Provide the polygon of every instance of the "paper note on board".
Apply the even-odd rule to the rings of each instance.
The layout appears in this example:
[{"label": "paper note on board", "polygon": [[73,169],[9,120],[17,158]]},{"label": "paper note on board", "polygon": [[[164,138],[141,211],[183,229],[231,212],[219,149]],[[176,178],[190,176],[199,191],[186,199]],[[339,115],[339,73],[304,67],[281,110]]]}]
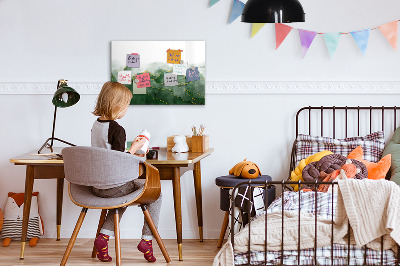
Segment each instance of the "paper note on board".
[{"label": "paper note on board", "polygon": [[174,64],[180,64],[181,60],[181,56],[182,50],[174,50],[168,49],[167,52],[167,63]]},{"label": "paper note on board", "polygon": [[145,73],[137,75],[136,76],[136,77],[139,81],[139,83],[137,83],[137,88],[150,87],[151,87],[150,81],[150,77],[149,73]]},{"label": "paper note on board", "polygon": [[127,54],[126,57],[126,66],[129,67],[136,68],[140,68],[140,55],[136,53],[131,53],[133,54]]},{"label": "paper note on board", "polygon": [[118,74],[118,82],[122,84],[130,84],[132,83],[131,78],[132,78],[131,73],[131,71],[119,71]]},{"label": "paper note on board", "polygon": [[147,89],[146,87],[140,88],[137,87],[137,83],[132,83],[132,93],[135,94],[146,94],[146,89]]},{"label": "paper note on board", "polygon": [[171,86],[176,86],[178,85],[178,81],[177,76],[176,74],[169,73],[165,73],[164,76],[164,84],[166,87]]},{"label": "paper note on board", "polygon": [[199,72],[198,67],[193,68],[195,69],[191,68],[188,68],[186,71],[186,79],[188,82],[193,81],[199,80],[200,79],[200,75]]},{"label": "paper note on board", "polygon": [[186,64],[174,64],[173,67],[173,74],[180,75],[186,75]]}]

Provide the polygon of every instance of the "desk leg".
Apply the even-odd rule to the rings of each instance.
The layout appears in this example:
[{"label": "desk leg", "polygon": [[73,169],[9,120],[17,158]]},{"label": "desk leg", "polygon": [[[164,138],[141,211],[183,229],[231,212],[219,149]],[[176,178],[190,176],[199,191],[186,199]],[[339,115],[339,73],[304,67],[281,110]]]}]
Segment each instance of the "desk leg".
[{"label": "desk leg", "polygon": [[29,217],[31,204],[32,193],[34,181],[34,166],[28,165],[27,166],[26,171],[25,190],[24,199],[23,220],[22,224],[21,243],[21,250],[20,259],[24,259],[24,254],[26,242],[26,240],[28,228]]},{"label": "desk leg", "polygon": [[200,161],[196,163],[195,162],[193,171],[194,181],[195,192],[198,222],[199,230],[200,242],[203,242],[203,225],[202,206],[202,199],[201,180],[201,174]]},{"label": "desk leg", "polygon": [[179,167],[175,167],[173,168],[174,172],[174,176],[172,180],[173,184],[174,205],[175,213],[176,226],[177,236],[178,249],[179,257],[179,261],[182,261],[182,222],[181,201],[181,196],[180,175],[180,169]]},{"label": "desk leg", "polygon": [[57,241],[60,241],[60,234],[61,224],[62,212],[63,194],[64,182],[64,178],[58,178],[57,181],[57,215],[56,213],[57,219]]}]

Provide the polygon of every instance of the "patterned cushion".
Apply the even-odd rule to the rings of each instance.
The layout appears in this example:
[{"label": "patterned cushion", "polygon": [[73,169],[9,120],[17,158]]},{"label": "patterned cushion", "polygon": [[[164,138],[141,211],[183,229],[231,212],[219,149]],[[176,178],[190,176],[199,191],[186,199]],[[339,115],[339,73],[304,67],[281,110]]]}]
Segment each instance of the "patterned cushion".
[{"label": "patterned cushion", "polygon": [[295,154],[295,164],[297,165],[303,159],[316,153],[324,150],[328,150],[334,153],[339,154],[346,156],[354,149],[358,146],[361,146],[364,151],[364,159],[372,162],[376,162],[380,160],[384,147],[384,135],[383,131],[379,131],[370,134],[363,137],[354,137],[342,139],[335,139],[327,137],[312,136],[308,135],[299,134],[296,140]]}]

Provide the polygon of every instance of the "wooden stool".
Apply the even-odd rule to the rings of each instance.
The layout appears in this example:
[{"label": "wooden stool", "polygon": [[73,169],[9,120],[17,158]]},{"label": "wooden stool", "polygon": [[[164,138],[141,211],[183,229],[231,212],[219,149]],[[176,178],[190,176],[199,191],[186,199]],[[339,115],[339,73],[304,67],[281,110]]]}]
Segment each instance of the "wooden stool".
[{"label": "wooden stool", "polygon": [[[225,212],[224,220],[223,221],[219,239],[217,246],[219,248],[221,247],[223,242],[226,231],[228,225],[230,212],[230,200],[229,196],[230,194],[230,190],[234,188],[239,183],[248,181],[251,179],[246,179],[238,177],[231,175],[221,176],[216,178],[215,181],[216,185],[220,187],[220,209]],[[267,206],[274,201],[275,197],[275,187],[271,186],[268,190]],[[271,177],[267,175],[263,175],[251,180],[254,181],[261,181],[265,182],[266,180],[273,181]]]}]

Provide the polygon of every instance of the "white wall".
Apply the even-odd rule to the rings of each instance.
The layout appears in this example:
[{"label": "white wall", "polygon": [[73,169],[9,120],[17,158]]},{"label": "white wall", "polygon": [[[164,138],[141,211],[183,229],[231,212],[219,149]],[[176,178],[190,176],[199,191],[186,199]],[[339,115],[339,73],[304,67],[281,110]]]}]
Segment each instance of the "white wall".
[{"label": "white wall", "polygon": [[[55,82],[62,77],[74,82],[106,82],[110,75],[110,40],[206,40],[207,81],[334,81],[399,81],[398,70],[399,53],[392,50],[380,32],[373,30],[366,56],[362,57],[350,35],[343,36],[335,58],[330,60],[321,36],[317,37],[305,59],[301,59],[300,48],[297,32],[292,32],[278,51],[274,50],[275,43],[273,25],[266,25],[257,36],[250,40],[251,26],[237,21],[231,25],[227,24],[231,0],[222,0],[209,10],[207,0],[172,0],[122,1],[86,0],[55,1],[1,0],[0,5],[0,82]],[[294,137],[294,114],[300,107],[311,105],[398,105],[399,95],[343,95],[289,94],[225,95],[207,94],[205,106],[132,106],[120,122],[126,129],[129,138],[133,138],[143,127],[153,133],[154,145],[165,145],[167,136],[178,133],[189,134],[192,124],[206,123],[211,145],[216,151],[202,162],[204,229],[206,238],[218,238],[223,215],[219,208],[219,192],[214,182],[215,177],[226,174],[235,163],[247,157],[259,165],[263,174],[270,174],[276,181],[284,178],[288,170],[290,147]],[[4,207],[7,191],[22,192],[24,188],[25,167],[9,164],[9,158],[37,149],[50,134],[53,108],[49,95],[36,95],[1,94],[0,100],[0,207]],[[307,22],[293,26],[316,31],[347,31],[373,27],[397,19],[400,3],[396,1],[355,0],[350,2],[342,0],[329,3],[325,1],[303,0]],[[91,114],[97,95],[82,95],[81,101],[74,107],[59,110],[56,136],[79,145],[89,145],[91,124],[95,118]],[[40,209],[46,228],[46,237],[55,237],[56,180],[40,180],[35,182],[34,190],[40,192]],[[182,177],[183,237],[197,238],[197,222],[192,177],[189,172]],[[159,228],[163,238],[175,238],[175,221],[171,214],[173,207],[171,182],[163,180],[162,187],[164,199]],[[121,223],[123,238],[139,238],[142,219],[138,208],[130,208]],[[79,209],[71,203],[65,189],[62,237],[69,237],[78,216]],[[79,237],[92,237],[97,223],[99,212],[90,211],[81,231]]]}]

